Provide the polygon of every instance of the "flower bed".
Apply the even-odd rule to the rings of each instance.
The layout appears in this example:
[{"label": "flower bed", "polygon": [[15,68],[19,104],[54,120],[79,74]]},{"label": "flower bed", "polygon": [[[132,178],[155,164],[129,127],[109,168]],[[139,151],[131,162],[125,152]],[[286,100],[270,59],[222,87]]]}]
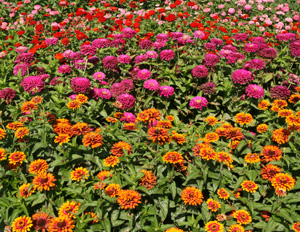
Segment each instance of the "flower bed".
[{"label": "flower bed", "polygon": [[5,13],[0,20],[0,116],[0,227],[12,232],[37,231],[159,231],[164,232],[187,231],[229,232],[254,231],[300,231],[299,192],[300,162],[299,158],[300,102],[299,62],[300,58],[300,24],[299,1],[282,4],[278,1],[265,0],[249,1],[151,1],[147,0],[131,1],[68,1],[64,0],[47,2],[25,0],[17,2],[0,1],[0,11]]}]

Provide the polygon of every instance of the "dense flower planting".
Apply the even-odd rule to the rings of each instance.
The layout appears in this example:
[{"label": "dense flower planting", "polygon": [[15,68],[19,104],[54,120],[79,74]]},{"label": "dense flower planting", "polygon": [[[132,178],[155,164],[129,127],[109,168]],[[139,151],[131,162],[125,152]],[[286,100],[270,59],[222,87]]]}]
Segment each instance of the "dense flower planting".
[{"label": "dense flower planting", "polygon": [[90,231],[203,232],[300,231],[300,156],[300,77],[300,1],[258,0],[189,0],[135,0],[92,0],[8,1],[0,0],[0,125],[0,228],[12,232],[41,231],[55,232]]}]

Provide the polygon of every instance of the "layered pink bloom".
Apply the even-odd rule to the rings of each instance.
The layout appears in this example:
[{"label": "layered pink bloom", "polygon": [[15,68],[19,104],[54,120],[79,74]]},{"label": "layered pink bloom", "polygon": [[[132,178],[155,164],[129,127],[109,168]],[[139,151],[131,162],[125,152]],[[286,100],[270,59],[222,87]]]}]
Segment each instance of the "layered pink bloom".
[{"label": "layered pink bloom", "polygon": [[67,65],[62,65],[58,68],[58,72],[61,73],[66,74],[67,73],[71,73],[72,71],[72,70],[71,66]]},{"label": "layered pink bloom", "polygon": [[203,78],[207,76],[208,76],[208,70],[204,65],[200,65],[195,67],[192,69],[192,74],[194,77]]},{"label": "layered pink bloom", "polygon": [[257,85],[253,84],[249,85],[248,85],[246,89],[246,95],[252,98],[254,98],[258,99],[264,97],[264,89],[261,87]]},{"label": "layered pink bloom", "polygon": [[150,71],[147,69],[143,69],[139,71],[138,70],[137,77],[141,80],[146,80],[151,77],[152,74],[151,71]]},{"label": "layered pink bloom", "polygon": [[41,77],[37,76],[31,76],[24,78],[21,83],[21,84],[24,88],[25,91],[29,93],[33,93],[41,92],[43,90],[44,86],[44,82]]},{"label": "layered pink bloom", "polygon": [[104,80],[106,77],[106,75],[102,72],[97,72],[93,74],[94,79],[100,81]]},{"label": "layered pink bloom", "polygon": [[90,90],[91,84],[89,80],[89,79],[82,77],[76,77],[72,79],[71,80],[71,86],[72,88],[75,93],[81,93],[88,94]]},{"label": "layered pink bloom", "polygon": [[239,70],[234,71],[232,75],[232,79],[234,83],[245,84],[247,84],[254,80],[254,77],[251,72],[243,69],[239,69]]},{"label": "layered pink bloom", "polygon": [[148,79],[150,80],[146,80],[144,83],[144,88],[148,89],[149,90],[154,91],[158,89],[159,88],[159,84],[156,80],[152,79]]},{"label": "layered pink bloom", "polygon": [[173,50],[164,50],[160,52],[160,58],[161,60],[165,60],[169,61],[175,57],[175,54]]},{"label": "layered pink bloom", "polygon": [[126,94],[122,94],[118,96],[117,101],[121,103],[122,104],[121,108],[124,109],[128,109],[132,108],[135,104],[135,97],[129,94],[125,93]]},{"label": "layered pink bloom", "polygon": [[170,86],[160,86],[159,88],[159,92],[160,96],[164,96],[168,98],[170,96],[174,95],[174,88]]},{"label": "layered pink bloom", "polygon": [[99,98],[104,99],[110,99],[111,97],[111,93],[108,89],[102,88],[94,88],[93,91],[93,95],[92,93],[93,98],[97,99],[98,100]]},{"label": "layered pink bloom", "polygon": [[202,110],[202,107],[207,107],[208,103],[207,99],[205,97],[197,96],[192,99],[191,100],[189,104],[190,107],[195,108]]}]

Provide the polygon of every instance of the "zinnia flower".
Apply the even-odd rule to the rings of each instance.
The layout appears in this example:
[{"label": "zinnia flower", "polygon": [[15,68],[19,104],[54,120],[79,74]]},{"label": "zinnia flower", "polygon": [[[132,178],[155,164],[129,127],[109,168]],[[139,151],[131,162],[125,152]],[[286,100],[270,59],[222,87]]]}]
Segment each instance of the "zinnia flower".
[{"label": "zinnia flower", "polygon": [[77,168],[71,172],[71,179],[76,181],[78,182],[84,179],[88,179],[89,174],[87,169],[82,167],[79,167]]},{"label": "zinnia flower", "polygon": [[79,209],[79,208],[81,205],[82,204],[72,201],[73,202],[66,201],[68,202],[61,204],[63,205],[59,208],[59,212],[58,213],[60,217],[63,216],[65,216],[69,218],[75,218],[77,217],[73,214],[76,214]]},{"label": "zinnia flower", "polygon": [[29,168],[29,173],[32,174],[37,174],[42,172],[46,172],[49,166],[47,162],[48,161],[46,161],[42,159],[37,159],[39,160],[35,160],[30,163]]},{"label": "zinnia flower", "polygon": [[192,98],[189,104],[190,107],[196,108],[202,110],[202,107],[207,107],[208,102],[206,98],[198,96],[197,96],[193,98]]},{"label": "zinnia flower", "polygon": [[135,97],[132,95],[125,93],[126,94],[122,94],[117,97],[117,100],[120,104],[121,102],[121,108],[124,109],[128,109],[132,108],[135,104]]},{"label": "zinnia flower", "polygon": [[152,79],[148,79],[150,80],[146,80],[144,83],[144,88],[148,89],[149,90],[154,91],[158,89],[159,89],[159,84],[156,80]]},{"label": "zinnia flower", "polygon": [[33,226],[32,221],[33,220],[29,217],[25,216],[22,216],[17,218],[13,221],[12,226],[13,232],[23,232],[30,231],[32,226]]},{"label": "zinnia flower", "polygon": [[162,158],[164,162],[174,164],[179,163],[183,161],[183,157],[182,154],[179,153],[175,151],[171,152],[167,152]]},{"label": "zinnia flower", "polygon": [[251,114],[247,114],[243,112],[241,113],[236,114],[235,121],[235,122],[240,124],[242,125],[247,124],[247,125],[251,123],[253,120],[253,118]]},{"label": "zinnia flower", "polygon": [[160,52],[160,58],[161,60],[165,60],[169,61],[175,57],[175,54],[173,50],[164,50]]},{"label": "zinnia flower", "polygon": [[28,183],[21,185],[19,188],[20,196],[25,199],[27,197],[33,195],[31,194],[35,192],[34,188],[30,188],[32,189],[29,191],[28,190],[30,185],[32,184],[29,183]]},{"label": "zinnia flower", "polygon": [[17,152],[19,151],[15,152],[14,152],[9,155],[9,163],[14,165],[21,164],[22,164],[25,159],[26,161],[26,157],[25,153],[21,152]]},{"label": "zinnia flower", "polygon": [[104,144],[102,135],[98,134],[100,133],[92,132],[88,132],[90,133],[85,134],[82,140],[84,146],[86,147],[91,146],[91,148],[96,148],[103,145]]},{"label": "zinnia flower", "polygon": [[53,175],[54,174],[43,172],[42,173],[38,173],[33,179],[34,189],[37,189],[41,191],[45,190],[48,191],[51,189],[49,188],[53,188],[57,185],[54,183],[52,183],[56,181],[56,180]]},{"label": "zinnia flower", "polygon": [[239,69],[239,70],[234,71],[232,75],[233,82],[236,83],[243,84],[247,84],[254,80],[254,77],[251,72],[243,69]]},{"label": "zinnia flower", "polygon": [[244,160],[248,163],[256,163],[260,162],[260,158],[258,154],[254,153],[251,153],[247,154],[244,158]]},{"label": "zinnia flower", "polygon": [[264,89],[261,87],[257,85],[251,84],[252,85],[248,85],[246,89],[246,95],[252,98],[256,98],[256,99],[264,97]]},{"label": "zinnia flower", "polygon": [[147,133],[149,138],[150,141],[151,139],[154,143],[158,142],[161,145],[168,142],[169,144],[171,140],[171,138],[169,134],[167,129],[163,128],[155,127],[151,127],[148,131]]},{"label": "zinnia flower", "polygon": [[121,206],[121,209],[134,209],[140,202],[141,204],[141,198],[140,194],[136,191],[132,190],[120,190],[118,194],[117,200],[118,204]]},{"label": "zinnia flower", "polygon": [[104,165],[107,167],[112,167],[116,166],[119,162],[119,157],[114,155],[112,156],[107,157],[104,161]]},{"label": "zinnia flower", "polygon": [[195,67],[192,69],[192,74],[194,77],[203,78],[207,76],[208,76],[208,70],[204,65],[200,65]]},{"label": "zinnia flower", "polygon": [[223,232],[224,230],[224,226],[217,221],[209,221],[209,222],[205,224],[205,231],[210,232]]},{"label": "zinnia flower", "polygon": [[248,180],[247,181],[243,181],[241,185],[243,190],[251,193],[257,192],[255,191],[258,189],[258,185],[255,182]]},{"label": "zinnia flower", "polygon": [[236,221],[240,224],[245,224],[245,225],[249,224],[252,220],[252,219],[250,215],[247,211],[243,210],[238,210],[234,212],[233,215],[234,218],[238,220]]},{"label": "zinnia flower", "polygon": [[152,171],[142,170],[140,171],[145,174],[139,181],[139,185],[145,186],[148,190],[149,190],[154,187],[155,187],[157,178],[156,177]]},{"label": "zinnia flower", "polygon": [[72,232],[75,227],[75,222],[70,218],[66,216],[59,216],[59,217],[51,219],[50,223],[49,221],[48,231],[58,232],[64,232],[69,231],[67,232]]},{"label": "zinnia flower", "polygon": [[287,190],[287,191],[291,190],[294,186],[296,182],[293,177],[286,173],[278,173],[272,178],[271,182],[273,187],[277,190],[281,188]]},{"label": "zinnia flower", "polygon": [[44,82],[40,76],[31,76],[24,78],[21,83],[21,84],[24,88],[25,91],[29,93],[36,94],[34,93],[41,92],[43,90],[44,86]]},{"label": "zinnia flower", "polygon": [[275,99],[279,99],[283,100],[284,99],[288,99],[290,95],[290,92],[288,88],[284,86],[276,86],[272,88],[271,87],[270,93],[271,97]]},{"label": "zinnia flower", "polygon": [[181,198],[184,202],[186,206],[186,204],[192,205],[196,205],[194,206],[200,205],[203,201],[204,198],[202,193],[201,190],[200,190],[195,187],[186,187],[181,193]]},{"label": "zinnia flower", "polygon": [[244,226],[243,228],[242,226],[237,224],[234,224],[229,227],[229,231],[227,232],[245,232]]},{"label": "zinnia flower", "polygon": [[206,201],[207,205],[208,209],[209,209],[214,212],[215,212],[219,209],[221,208],[221,204],[218,202],[210,198]]},{"label": "zinnia flower", "polygon": [[113,184],[109,184],[105,189],[105,194],[111,197],[115,197],[117,196],[119,191],[120,191],[120,186],[121,185],[117,184],[111,183]]},{"label": "zinnia flower", "polygon": [[105,69],[112,70],[116,69],[116,68],[118,64],[118,59],[114,56],[106,56],[102,61],[103,65]]},{"label": "zinnia flower", "polygon": [[100,98],[103,99],[110,99],[112,94],[111,94],[110,90],[103,88],[94,88],[92,94],[93,98],[97,100]]},{"label": "zinnia flower", "polygon": [[71,80],[71,86],[74,92],[77,93],[83,93],[88,94],[90,90],[91,84],[89,80],[89,79],[82,77],[76,77],[72,79]]},{"label": "zinnia flower", "polygon": [[225,188],[222,188],[218,190],[217,193],[220,199],[224,199],[225,200],[229,198],[230,196],[230,195]]},{"label": "zinnia flower", "polygon": [[33,228],[38,231],[40,231],[40,230],[44,232],[45,231],[48,229],[49,223],[50,222],[52,218],[49,214],[41,212],[40,212],[32,215],[33,223]]},{"label": "zinnia flower", "polygon": [[141,80],[146,80],[151,77],[152,74],[151,71],[150,71],[147,69],[141,69],[143,70],[139,70],[137,74],[137,77]]}]

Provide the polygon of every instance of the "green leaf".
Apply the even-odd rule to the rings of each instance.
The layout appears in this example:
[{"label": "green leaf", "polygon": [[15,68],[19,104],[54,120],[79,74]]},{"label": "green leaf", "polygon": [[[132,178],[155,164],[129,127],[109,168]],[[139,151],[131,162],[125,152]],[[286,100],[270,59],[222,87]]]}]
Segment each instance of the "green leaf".
[{"label": "green leaf", "polygon": [[176,184],[174,180],[169,186],[170,191],[172,196],[173,201],[174,200],[176,196]]},{"label": "green leaf", "polygon": [[161,218],[162,223],[166,218],[168,214],[169,203],[168,199],[163,199],[165,200],[159,201],[160,210],[159,215]]}]

